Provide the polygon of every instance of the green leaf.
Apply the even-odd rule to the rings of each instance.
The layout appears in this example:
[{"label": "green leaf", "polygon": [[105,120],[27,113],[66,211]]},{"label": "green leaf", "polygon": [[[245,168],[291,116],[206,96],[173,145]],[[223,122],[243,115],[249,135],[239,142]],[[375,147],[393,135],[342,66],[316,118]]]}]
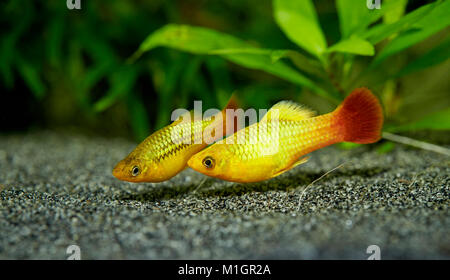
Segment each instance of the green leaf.
[{"label": "green leaf", "polygon": [[393,6],[388,9],[385,13],[383,17],[383,21],[388,24],[393,23],[399,20],[404,14],[405,9],[408,2],[408,0],[384,0],[383,3],[392,2]]},{"label": "green leaf", "polygon": [[383,154],[387,153],[391,151],[395,148],[395,143],[390,141],[386,141],[377,148],[377,152],[381,154]]},{"label": "green leaf", "polygon": [[313,3],[309,0],[273,0],[274,12],[274,16],[277,23],[289,39],[296,43],[296,44],[320,59],[323,60],[323,54],[327,47],[326,40],[319,23]]},{"label": "green leaf", "polygon": [[59,67],[60,66],[62,47],[62,41],[64,29],[64,22],[61,16],[56,16],[50,23],[48,29],[48,37],[46,49],[48,58],[51,65],[55,67]]},{"label": "green leaf", "polygon": [[178,87],[182,88],[180,84],[186,69],[192,69],[193,61],[186,62],[188,61],[188,56],[183,54],[179,56],[175,63],[171,63],[165,66],[161,69],[164,73],[163,77],[163,81],[157,89],[158,97],[158,109],[155,124],[157,129],[161,128],[166,125],[170,121],[170,117],[171,109],[171,105],[176,91]]},{"label": "green leaf", "polygon": [[278,61],[283,58],[289,58],[295,65],[299,69],[310,74],[317,76],[323,76],[327,74],[324,69],[320,63],[316,60],[309,58],[297,51],[293,50],[285,49],[273,50],[269,49],[249,48],[242,48],[238,49],[225,49],[217,50],[209,52],[209,54],[255,54],[266,55],[270,57],[272,65]]},{"label": "green leaf", "polygon": [[396,77],[398,77],[409,74],[413,72],[419,71],[435,65],[445,61],[450,58],[450,36],[446,40],[423,55],[414,60],[405,66],[402,70],[397,73]]},{"label": "green leaf", "polygon": [[435,2],[430,4],[425,5],[409,13],[396,22],[389,24],[379,24],[368,30],[367,32],[361,33],[361,38],[367,39],[369,41],[374,45],[378,43],[396,33],[412,28],[414,24],[435,9],[439,2]]},{"label": "green leaf", "polygon": [[266,50],[255,48],[243,41],[235,37],[206,28],[183,25],[178,25],[170,24],[154,32],[147,37],[136,52],[130,59],[133,61],[147,51],[162,46],[173,48],[179,50],[197,54],[218,55],[228,60],[245,67],[252,69],[262,70],[269,73],[291,82],[308,88],[322,96],[334,100],[338,98],[320,88],[310,79],[281,61],[272,61],[271,53]]},{"label": "green leaf", "polygon": [[297,51],[293,50],[273,50],[271,53],[271,59],[273,63],[283,58],[289,58],[296,67],[300,70],[307,73],[317,77],[327,77],[327,74],[323,66],[319,61],[311,59],[305,55]]},{"label": "green leaf", "polygon": [[137,72],[135,68],[127,67],[113,74],[110,81],[110,88],[107,92],[104,97],[103,97],[94,104],[93,107],[96,112],[101,112],[105,110],[112,105],[121,97],[130,93],[131,93],[133,87],[137,76]]},{"label": "green leaf", "polygon": [[89,29],[81,29],[79,32],[79,38],[83,48],[87,51],[94,61],[98,63],[111,62],[118,62],[118,57],[116,54],[116,50],[112,48],[108,41],[100,36],[96,33]]},{"label": "green leaf", "polygon": [[28,62],[18,56],[16,58],[16,63],[17,69],[20,74],[27,85],[36,98],[40,99],[44,97],[46,89],[44,84],[41,80],[38,70],[32,65]]},{"label": "green leaf", "polygon": [[88,91],[97,83],[104,77],[108,75],[109,73],[115,69],[115,65],[111,62],[109,62],[105,61],[105,62],[98,63],[88,69],[85,74],[80,84],[81,84],[81,88]]},{"label": "green leaf", "polygon": [[127,102],[130,119],[131,126],[135,136],[136,140],[140,142],[148,136],[150,131],[150,127],[147,112],[145,107],[139,99],[135,94],[131,94],[127,96]]},{"label": "green leaf", "polygon": [[343,39],[348,38],[353,34],[360,35],[365,32],[365,31],[370,24],[376,21],[386,13],[386,12],[391,10],[396,3],[396,1],[383,1],[381,9],[369,9],[367,6],[367,1],[363,0],[336,0],[336,7],[338,12],[341,35]]},{"label": "green leaf", "polygon": [[342,0],[336,0],[336,7],[338,12],[340,28],[342,38],[348,38],[352,34],[356,33],[356,29],[363,29],[369,25],[368,18],[369,10],[366,5],[366,1]]},{"label": "green leaf", "polygon": [[0,38],[0,72],[2,73],[5,85],[8,88],[12,88],[14,85],[13,69],[14,57],[16,56],[17,48],[17,44],[24,32],[28,29],[31,24],[33,20],[33,10],[31,6],[33,4],[30,2],[24,2],[23,6],[18,6],[18,3],[16,8],[20,8],[20,20],[13,24],[12,23],[11,30],[7,28]]},{"label": "green leaf", "polygon": [[327,51],[328,52],[339,52],[355,54],[359,55],[372,56],[375,54],[375,50],[373,45],[369,42],[363,39],[359,38],[355,36],[350,37],[352,38],[346,39],[345,39],[330,47]]},{"label": "green leaf", "polygon": [[140,46],[137,52],[131,57],[134,58],[139,57],[143,53],[157,47],[163,46],[172,48],[196,54],[209,54],[219,50],[228,49],[248,49],[251,47],[244,42],[232,36],[209,29],[206,28],[183,25],[169,24],[157,30],[148,36]]},{"label": "green leaf", "polygon": [[377,65],[388,57],[393,55],[423,40],[450,25],[450,17],[448,16],[450,13],[450,1],[445,1],[433,9],[430,13],[415,23],[414,26],[419,28],[401,34],[394,39],[384,48],[381,51],[373,61],[373,66]]},{"label": "green leaf", "polygon": [[433,130],[450,130],[450,108],[448,108],[443,110],[429,115],[417,121],[402,125],[397,126],[393,126],[388,129],[388,131],[393,132],[397,132],[417,130],[424,130],[428,129]]}]

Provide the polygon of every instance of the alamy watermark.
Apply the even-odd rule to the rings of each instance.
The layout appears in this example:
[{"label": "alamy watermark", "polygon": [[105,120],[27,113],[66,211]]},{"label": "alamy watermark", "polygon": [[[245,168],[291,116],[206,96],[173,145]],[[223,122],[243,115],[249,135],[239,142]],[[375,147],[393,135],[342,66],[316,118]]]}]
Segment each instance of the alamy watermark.
[{"label": "alamy watermark", "polygon": [[381,9],[381,0],[367,0],[366,2],[367,8],[372,10],[375,9]]},{"label": "alamy watermark", "polygon": [[[185,109],[177,109],[172,112],[171,120],[177,122],[171,132],[171,139],[174,144],[211,144],[223,138],[226,131],[228,135],[236,132],[233,136],[228,137],[221,143],[230,144],[242,144],[247,143],[251,144],[264,143],[270,144],[275,147],[278,143],[280,130],[279,113],[279,109],[271,109],[268,113],[267,109],[261,109],[257,110],[252,108],[246,110],[240,109],[226,109],[224,112],[214,108],[209,109],[202,113],[202,101],[194,101],[194,109],[192,113]],[[246,119],[250,125],[245,131]],[[265,116],[269,113],[270,117]],[[207,126],[204,127],[206,121]]]},{"label": "alamy watermark", "polygon": [[381,258],[381,250],[379,246],[377,245],[371,245],[367,247],[366,252],[368,254],[370,254],[368,258],[368,260],[380,260]]},{"label": "alamy watermark", "polygon": [[66,252],[66,253],[68,256],[67,260],[81,260],[81,250],[79,246],[77,245],[71,245],[67,247]]},{"label": "alamy watermark", "polygon": [[67,0],[66,3],[67,8],[71,10],[76,9],[81,9],[81,0]]}]

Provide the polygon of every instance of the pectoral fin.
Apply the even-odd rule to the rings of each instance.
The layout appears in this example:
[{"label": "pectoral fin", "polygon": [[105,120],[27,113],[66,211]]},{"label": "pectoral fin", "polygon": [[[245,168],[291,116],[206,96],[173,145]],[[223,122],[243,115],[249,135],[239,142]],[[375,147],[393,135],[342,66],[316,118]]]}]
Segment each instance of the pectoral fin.
[{"label": "pectoral fin", "polygon": [[303,157],[296,161],[292,164],[287,167],[280,170],[277,173],[273,174],[271,178],[278,176],[285,172],[290,170],[295,167],[308,161],[309,157]]}]

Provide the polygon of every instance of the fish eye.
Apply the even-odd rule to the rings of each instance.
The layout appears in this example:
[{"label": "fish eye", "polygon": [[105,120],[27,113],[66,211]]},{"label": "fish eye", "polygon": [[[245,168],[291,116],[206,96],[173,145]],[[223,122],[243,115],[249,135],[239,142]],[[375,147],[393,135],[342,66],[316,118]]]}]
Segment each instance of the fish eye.
[{"label": "fish eye", "polygon": [[209,156],[208,156],[204,158],[202,162],[205,167],[209,169],[214,168],[215,162],[213,158]]},{"label": "fish eye", "polygon": [[135,176],[139,175],[140,171],[139,167],[137,166],[135,166],[133,167],[131,172],[133,176]]}]

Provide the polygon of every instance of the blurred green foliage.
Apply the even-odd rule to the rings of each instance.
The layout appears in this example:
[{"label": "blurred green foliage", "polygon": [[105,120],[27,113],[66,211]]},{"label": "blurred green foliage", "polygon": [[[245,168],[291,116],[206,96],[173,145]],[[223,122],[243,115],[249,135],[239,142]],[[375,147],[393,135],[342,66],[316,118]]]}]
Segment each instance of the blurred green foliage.
[{"label": "blurred green foliage", "polygon": [[41,105],[46,125],[81,125],[102,133],[122,134],[132,131],[136,140],[141,140],[153,130],[168,124],[173,108],[191,107],[194,99],[204,100],[203,107],[222,107],[235,89],[245,106],[268,108],[277,100],[292,99],[306,104],[320,112],[328,112],[353,89],[360,86],[369,87],[382,99],[387,119],[386,130],[395,132],[430,129],[450,130],[450,87],[448,78],[450,49],[450,1],[383,0],[380,9],[367,9],[366,0],[338,0],[334,1],[288,0],[210,1],[206,0],[152,1],[81,1],[82,10],[68,10],[65,1],[31,1],[9,0],[1,3],[1,24],[7,27],[2,30],[0,53],[0,76],[5,88],[11,92],[23,89],[17,84],[24,83],[36,102]]}]

